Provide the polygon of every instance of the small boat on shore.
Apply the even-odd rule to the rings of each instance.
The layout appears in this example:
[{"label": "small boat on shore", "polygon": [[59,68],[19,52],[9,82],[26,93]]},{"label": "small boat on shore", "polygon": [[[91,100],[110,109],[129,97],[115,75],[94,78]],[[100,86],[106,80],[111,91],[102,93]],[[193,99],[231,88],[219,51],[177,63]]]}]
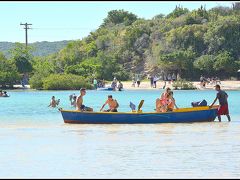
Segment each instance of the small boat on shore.
[{"label": "small boat on shore", "polygon": [[113,88],[111,87],[107,87],[103,88],[97,88],[98,92],[99,90],[102,91],[113,91]]},{"label": "small boat on shore", "polygon": [[94,124],[143,124],[166,123],[181,123],[204,122],[209,122],[214,121],[217,115],[217,111],[218,105],[211,108],[208,106],[202,106],[200,107],[187,108],[175,109],[174,111],[170,112],[159,113],[155,112],[147,112],[145,113],[140,111],[132,112],[87,112],[71,111],[67,110],[59,109],[62,115],[64,121],[65,123]]}]

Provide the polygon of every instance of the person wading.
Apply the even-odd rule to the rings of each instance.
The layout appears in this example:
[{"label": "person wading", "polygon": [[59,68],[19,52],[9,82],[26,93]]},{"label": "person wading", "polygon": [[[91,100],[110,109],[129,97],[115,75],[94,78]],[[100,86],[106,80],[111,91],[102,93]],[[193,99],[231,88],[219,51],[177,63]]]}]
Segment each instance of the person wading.
[{"label": "person wading", "polygon": [[214,101],[211,105],[210,107],[211,109],[213,105],[214,105],[218,98],[219,102],[219,105],[220,103],[217,114],[219,122],[221,122],[221,115],[226,115],[228,119],[229,123],[231,121],[230,114],[229,116],[228,102],[227,97],[228,99],[228,95],[225,91],[221,90],[220,85],[216,85],[215,88],[216,91],[218,91],[217,95]]}]

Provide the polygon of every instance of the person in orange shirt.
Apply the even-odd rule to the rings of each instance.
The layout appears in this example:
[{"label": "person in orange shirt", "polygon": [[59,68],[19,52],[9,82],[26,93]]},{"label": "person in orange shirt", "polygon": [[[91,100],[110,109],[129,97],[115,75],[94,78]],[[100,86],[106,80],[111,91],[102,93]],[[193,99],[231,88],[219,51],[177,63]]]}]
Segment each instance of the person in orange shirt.
[{"label": "person in orange shirt", "polygon": [[108,99],[105,103],[100,110],[101,112],[107,103],[109,105],[109,109],[108,110],[104,110],[104,112],[118,112],[117,109],[119,106],[118,102],[112,98],[112,95],[110,95],[109,94]]},{"label": "person in orange shirt", "polygon": [[156,111],[159,112],[166,112],[167,108],[167,99],[168,99],[167,97],[169,93],[171,90],[168,86],[168,88],[166,88],[165,92],[161,94],[160,100],[158,97],[156,100]]}]

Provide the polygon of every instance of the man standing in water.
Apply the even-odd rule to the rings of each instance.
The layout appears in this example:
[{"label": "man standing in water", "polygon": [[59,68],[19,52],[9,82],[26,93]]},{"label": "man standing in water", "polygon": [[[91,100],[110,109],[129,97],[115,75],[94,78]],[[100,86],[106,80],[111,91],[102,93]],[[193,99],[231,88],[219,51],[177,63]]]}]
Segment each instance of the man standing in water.
[{"label": "man standing in water", "polygon": [[215,103],[217,100],[218,98],[219,102],[219,105],[220,103],[218,110],[218,112],[217,113],[219,122],[221,122],[221,115],[226,115],[228,119],[229,123],[231,121],[229,113],[228,104],[227,97],[228,99],[228,94],[224,91],[221,90],[220,85],[216,85],[215,88],[216,91],[218,91],[217,95],[214,101],[210,107],[211,109],[212,107]]},{"label": "man standing in water", "polygon": [[60,102],[60,100],[59,98],[56,102],[55,97],[56,96],[52,96],[51,102],[50,103],[48,107],[53,107],[54,108],[58,106]]},{"label": "man standing in water", "polygon": [[81,88],[80,91],[80,96],[78,96],[77,101],[76,105],[77,103],[76,110],[79,111],[93,111],[93,109],[84,105],[83,104],[83,97],[86,93],[86,89],[85,88]]}]

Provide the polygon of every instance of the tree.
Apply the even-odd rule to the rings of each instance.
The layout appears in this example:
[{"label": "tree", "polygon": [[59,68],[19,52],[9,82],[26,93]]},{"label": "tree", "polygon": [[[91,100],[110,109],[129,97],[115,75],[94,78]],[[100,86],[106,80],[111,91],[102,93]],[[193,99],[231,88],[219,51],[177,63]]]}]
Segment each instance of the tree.
[{"label": "tree", "polygon": [[82,76],[86,78],[93,78],[93,76],[97,78],[101,78],[99,74],[99,72],[102,67],[100,63],[96,57],[92,58],[90,58],[85,60],[79,64],[73,65],[74,66],[69,66],[65,69],[65,73],[69,74],[73,74]]},{"label": "tree", "polygon": [[30,79],[30,84],[31,88],[40,89],[43,87],[43,82],[44,78],[48,77],[50,74],[55,73],[54,69],[54,65],[49,61],[48,57],[43,58],[37,57],[35,57],[32,64],[33,64],[33,70],[34,74]]},{"label": "tree", "polygon": [[149,36],[151,32],[150,28],[149,28],[148,24],[146,24],[144,20],[139,20],[137,21],[127,28],[126,27],[126,32],[124,37],[125,45],[125,49],[134,49],[134,44],[136,40],[145,34],[144,36]]},{"label": "tree", "polygon": [[11,58],[14,62],[16,66],[19,73],[28,73],[32,71],[32,67],[31,62],[33,58],[33,55],[30,53],[31,49],[30,47],[26,48],[25,45],[24,45],[20,43],[15,43],[15,44],[14,48],[10,50],[11,54]]},{"label": "tree", "polygon": [[172,11],[174,12],[172,12],[165,17],[168,18],[175,18],[180,16],[184,14],[186,14],[190,11],[186,8],[180,7],[181,6],[176,6],[176,8]]},{"label": "tree", "polygon": [[213,67],[215,70],[220,72],[220,70],[222,74],[229,74],[229,75],[234,72],[236,72],[236,71],[238,68],[235,62],[234,61],[233,57],[231,57],[231,53],[230,53],[226,51],[224,51],[220,52],[215,58],[215,61]]},{"label": "tree", "polygon": [[219,50],[220,51],[224,51],[225,50],[232,53],[232,55],[236,60],[240,55],[240,50],[239,52],[240,42],[240,20],[238,17],[234,16],[229,16],[225,17],[220,17],[217,21],[213,22],[210,23],[207,31],[204,35],[204,40],[207,45],[208,45],[208,49],[209,53],[212,53],[217,54]]},{"label": "tree", "polygon": [[194,67],[200,70],[206,74],[210,75],[214,73],[213,68],[215,59],[213,55],[203,55],[199,57],[194,61]]},{"label": "tree", "polygon": [[165,17],[165,15],[161,13],[162,14],[159,14],[153,17],[153,20],[161,19]]},{"label": "tree", "polygon": [[105,18],[103,23],[102,26],[103,27],[110,25],[114,25],[118,24],[123,23],[127,26],[132,24],[132,23],[138,19],[137,16],[132,13],[127,12],[129,11],[119,10],[113,10],[109,12],[108,11],[108,15],[107,18]]},{"label": "tree", "polygon": [[199,54],[200,54],[207,48],[204,42],[204,38],[203,37],[205,33],[207,30],[207,26],[205,25],[199,25],[193,24],[195,25],[186,25],[182,27],[179,27],[175,29],[173,29],[167,33],[166,34],[166,39],[169,46],[178,49],[187,49],[191,47],[196,52]]},{"label": "tree", "polygon": [[192,75],[190,74],[194,72],[190,72],[193,68],[193,62],[196,55],[195,56],[195,52],[190,49],[186,50],[177,50],[171,53],[165,54],[160,56],[158,63],[162,70],[166,72],[169,71],[173,71],[178,72],[181,76],[182,77]]},{"label": "tree", "polygon": [[11,60],[7,60],[3,54],[3,53],[0,52],[0,85],[4,87],[8,86],[7,85],[12,86],[20,79],[19,72],[18,74],[17,69],[15,65]]}]

